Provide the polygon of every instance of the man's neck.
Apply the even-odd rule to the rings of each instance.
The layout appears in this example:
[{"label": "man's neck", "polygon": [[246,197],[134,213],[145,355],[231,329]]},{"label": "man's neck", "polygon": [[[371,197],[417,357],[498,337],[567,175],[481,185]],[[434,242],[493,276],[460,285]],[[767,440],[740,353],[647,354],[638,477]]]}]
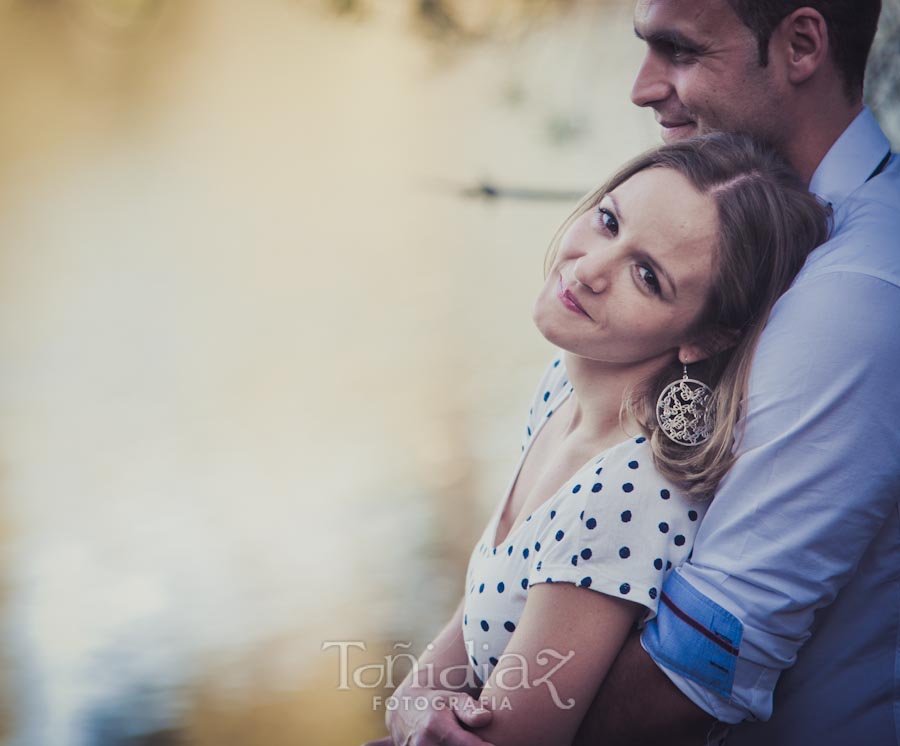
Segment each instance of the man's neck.
[{"label": "man's neck", "polygon": [[808,185],[820,163],[837,140],[863,109],[863,103],[861,99],[857,103],[833,107],[823,107],[813,114],[811,108],[806,118],[798,118],[791,138],[783,147],[785,157]]}]

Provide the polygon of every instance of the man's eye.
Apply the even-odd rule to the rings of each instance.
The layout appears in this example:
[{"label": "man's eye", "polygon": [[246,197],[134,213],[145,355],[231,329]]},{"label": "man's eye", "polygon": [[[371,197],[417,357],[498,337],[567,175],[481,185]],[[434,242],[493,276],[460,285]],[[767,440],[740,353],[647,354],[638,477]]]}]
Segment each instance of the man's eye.
[{"label": "man's eye", "polygon": [[676,62],[688,60],[696,55],[696,50],[687,47],[675,42],[664,42],[659,45],[660,53],[669,59]]},{"label": "man's eye", "polygon": [[619,226],[616,218],[611,211],[606,208],[600,207],[598,210],[599,219],[602,226],[614,236],[618,234]]},{"label": "man's eye", "polygon": [[654,272],[647,267],[639,265],[637,271],[640,279],[651,292],[657,295],[661,293],[661,289],[659,281]]}]

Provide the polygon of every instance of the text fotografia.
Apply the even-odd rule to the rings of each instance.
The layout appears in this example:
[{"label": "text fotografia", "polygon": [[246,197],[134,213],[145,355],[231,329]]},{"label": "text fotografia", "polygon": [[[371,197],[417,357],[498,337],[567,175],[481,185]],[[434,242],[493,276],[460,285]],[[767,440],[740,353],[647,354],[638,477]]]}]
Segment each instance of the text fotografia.
[{"label": "text fotografia", "polygon": [[[571,709],[575,703],[574,699],[561,700],[551,678],[573,658],[574,654],[571,650],[564,654],[549,648],[540,651],[533,661],[541,670],[540,676],[529,676],[529,661],[522,655],[511,653],[501,655],[492,675],[486,663],[477,670],[469,664],[447,667],[437,672],[431,663],[421,664],[413,654],[405,652],[385,656],[383,661],[351,666],[350,649],[367,651],[366,643],[358,641],[323,641],[321,650],[338,649],[338,690],[346,691],[354,687],[361,689],[395,689],[399,682],[396,677],[396,668],[399,663],[412,672],[419,686],[441,690],[482,689],[482,682],[490,678],[491,690],[501,692],[546,687],[555,705],[562,709]],[[411,643],[394,643],[393,649],[409,650]],[[467,643],[469,657],[474,658],[473,644]],[[434,650],[433,644],[429,643],[427,650]]]},{"label": "text fotografia", "polygon": [[470,697],[450,695],[444,699],[438,698],[430,698],[421,696],[392,696],[385,698],[378,696],[372,698],[373,709],[378,709],[382,707],[390,711],[402,710],[406,711],[413,710],[417,711],[434,710],[449,710],[457,712],[468,709],[474,711],[482,709],[488,709],[492,711],[505,710],[511,710],[512,707],[508,697],[483,697],[477,700]]}]

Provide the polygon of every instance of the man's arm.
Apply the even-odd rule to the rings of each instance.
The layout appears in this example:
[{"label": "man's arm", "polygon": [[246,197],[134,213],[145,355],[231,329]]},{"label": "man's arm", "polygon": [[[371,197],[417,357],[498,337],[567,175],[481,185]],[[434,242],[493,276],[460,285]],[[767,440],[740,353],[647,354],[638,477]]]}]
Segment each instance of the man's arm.
[{"label": "man's arm", "polygon": [[[895,327],[900,314],[900,290],[894,283],[856,272],[832,272],[810,279],[804,292],[790,291],[780,302],[761,343],[754,366],[741,457],[726,477],[698,533],[692,560],[668,579],[659,614],[643,632],[643,645],[679,684],[676,688],[667,675],[649,668],[649,658],[632,637],[590,712],[580,739],[584,745],[669,742],[674,732],[694,743],[704,743],[705,723],[679,689],[715,718],[735,723],[747,718],[767,719],[771,713],[773,689],[781,672],[793,665],[800,647],[808,639],[816,610],[829,604],[855,571],[862,555],[897,505],[900,440],[897,429],[900,353]],[[877,606],[859,612],[877,613]]]},{"label": "man's arm", "polygon": [[706,736],[717,722],[685,697],[663,673],[642,647],[640,641],[640,632],[633,630],[608,674],[578,732],[574,746],[684,746],[695,746],[706,742]]}]

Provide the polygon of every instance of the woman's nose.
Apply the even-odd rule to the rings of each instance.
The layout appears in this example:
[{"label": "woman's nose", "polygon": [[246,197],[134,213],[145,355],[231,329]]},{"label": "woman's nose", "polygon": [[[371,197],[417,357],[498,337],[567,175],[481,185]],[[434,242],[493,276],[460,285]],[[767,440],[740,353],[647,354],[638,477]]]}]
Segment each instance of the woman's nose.
[{"label": "woman's nose", "polygon": [[601,293],[609,286],[610,258],[598,250],[581,256],[575,263],[573,267],[573,277],[579,284],[584,286],[594,293]]},{"label": "woman's nose", "polygon": [[655,105],[667,99],[672,91],[671,83],[668,78],[667,67],[652,51],[648,49],[634,82],[631,92],[631,100],[635,105],[643,107],[650,106],[655,108]]}]

